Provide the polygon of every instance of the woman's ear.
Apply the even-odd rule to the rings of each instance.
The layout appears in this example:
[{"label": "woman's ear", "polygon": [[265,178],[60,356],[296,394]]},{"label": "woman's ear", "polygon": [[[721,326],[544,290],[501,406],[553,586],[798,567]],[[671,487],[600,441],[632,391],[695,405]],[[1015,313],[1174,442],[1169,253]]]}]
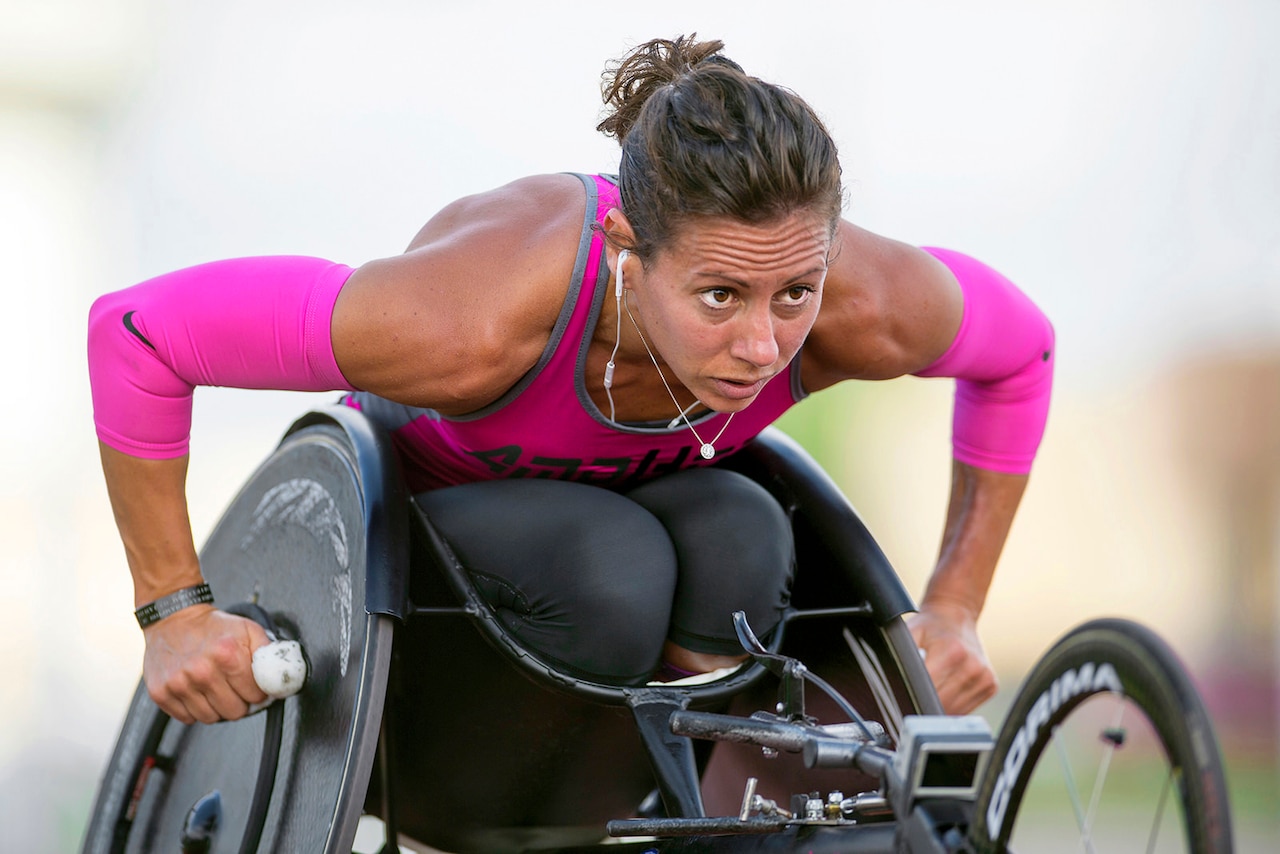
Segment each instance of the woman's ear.
[{"label": "woman's ear", "polygon": [[609,268],[616,273],[618,256],[621,251],[633,246],[635,241],[634,232],[625,214],[619,208],[611,208],[605,215],[601,223],[601,227],[605,236],[605,243],[606,257]]}]

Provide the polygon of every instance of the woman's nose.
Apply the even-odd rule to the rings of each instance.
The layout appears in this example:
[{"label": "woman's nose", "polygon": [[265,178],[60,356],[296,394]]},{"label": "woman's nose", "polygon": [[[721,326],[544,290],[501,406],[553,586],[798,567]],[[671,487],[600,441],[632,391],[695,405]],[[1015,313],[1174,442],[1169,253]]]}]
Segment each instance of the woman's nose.
[{"label": "woman's nose", "polygon": [[779,346],[776,338],[772,313],[768,311],[756,311],[744,316],[731,350],[732,355],[757,367],[766,367],[775,363],[779,355]]}]

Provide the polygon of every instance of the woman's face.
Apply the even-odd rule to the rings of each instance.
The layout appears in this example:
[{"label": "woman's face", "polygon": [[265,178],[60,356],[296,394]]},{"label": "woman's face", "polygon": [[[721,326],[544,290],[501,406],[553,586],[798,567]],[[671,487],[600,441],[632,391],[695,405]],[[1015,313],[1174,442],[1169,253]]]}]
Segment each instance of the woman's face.
[{"label": "woman's face", "polygon": [[826,221],[805,211],[758,226],[726,218],[702,219],[687,224],[669,247],[659,252],[643,266],[637,258],[628,258],[623,276],[631,311],[641,324],[653,350],[688,390],[713,411],[732,412],[745,408],[771,378],[783,371],[802,345],[818,314],[826,272],[830,243]]}]

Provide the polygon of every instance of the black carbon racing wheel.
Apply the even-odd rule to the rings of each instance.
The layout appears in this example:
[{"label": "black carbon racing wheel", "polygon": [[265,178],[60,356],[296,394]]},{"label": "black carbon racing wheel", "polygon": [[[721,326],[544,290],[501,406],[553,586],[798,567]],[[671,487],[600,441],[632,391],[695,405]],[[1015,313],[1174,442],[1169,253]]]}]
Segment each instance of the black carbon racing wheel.
[{"label": "black carbon racing wheel", "polygon": [[977,803],[973,835],[978,851],[1054,852],[1191,852],[1195,854],[1228,854],[1233,851],[1230,813],[1221,757],[1209,717],[1183,665],[1169,647],[1151,631],[1132,622],[1112,619],[1089,622],[1070,632],[1048,651],[1024,682],[1002,728]]},{"label": "black carbon racing wheel", "polygon": [[[286,700],[276,778],[258,851],[350,852],[376,747],[390,658],[391,618],[365,614],[365,512],[358,466],[342,430],[321,424],[290,435],[262,465],[232,503],[201,552],[202,567],[219,603],[258,601],[287,635],[301,639],[312,667],[308,684],[298,696]],[[101,783],[86,833],[84,854],[179,850],[192,808],[220,808],[221,815],[206,847],[191,850],[238,852],[252,805],[267,716],[261,713],[233,723],[183,726],[159,712],[140,684]]]}]

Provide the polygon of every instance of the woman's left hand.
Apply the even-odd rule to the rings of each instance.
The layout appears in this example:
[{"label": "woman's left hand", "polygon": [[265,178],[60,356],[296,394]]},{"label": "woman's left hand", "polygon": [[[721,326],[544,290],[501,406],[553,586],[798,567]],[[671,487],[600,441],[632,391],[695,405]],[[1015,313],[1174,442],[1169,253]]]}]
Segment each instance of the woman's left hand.
[{"label": "woman's left hand", "polygon": [[996,676],[978,638],[975,617],[961,606],[922,604],[920,611],[908,618],[908,625],[917,644],[923,652],[925,665],[934,683],[944,710],[949,714],[968,714],[995,694],[998,685]]}]

